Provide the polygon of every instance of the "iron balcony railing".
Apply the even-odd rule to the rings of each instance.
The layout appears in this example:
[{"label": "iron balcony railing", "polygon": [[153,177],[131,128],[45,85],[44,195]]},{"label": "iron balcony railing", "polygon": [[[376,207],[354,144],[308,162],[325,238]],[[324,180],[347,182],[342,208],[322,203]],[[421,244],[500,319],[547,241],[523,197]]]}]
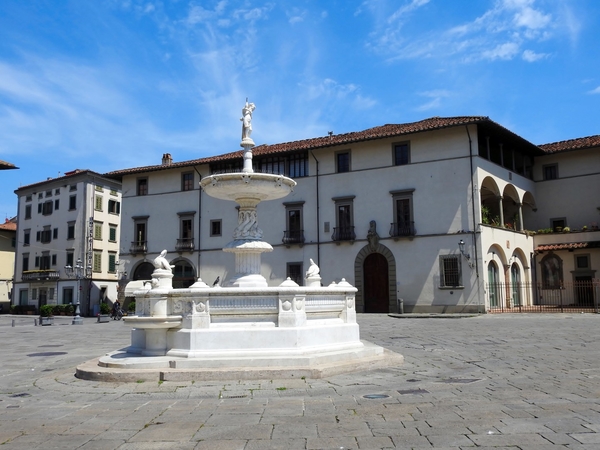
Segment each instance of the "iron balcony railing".
[{"label": "iron balcony railing", "polygon": [[35,270],[23,272],[22,277],[22,281],[50,280],[55,280],[60,278],[60,272],[57,270]]},{"label": "iron balcony railing", "polygon": [[285,231],[284,232],[284,236],[282,240],[283,244],[301,244],[305,242],[304,234],[303,230],[287,230]]},{"label": "iron balcony railing", "polygon": [[135,242],[131,242],[130,251],[130,253],[134,254],[141,253],[147,253],[147,241],[133,241]]},{"label": "iron balcony railing", "polygon": [[334,227],[332,237],[332,241],[353,241],[356,239],[356,235],[354,231],[354,226],[347,226],[345,227]]},{"label": "iron balcony railing", "polygon": [[396,223],[391,223],[390,231],[389,233],[391,237],[414,236],[415,234],[414,222],[410,222]]},{"label": "iron balcony railing", "polygon": [[176,246],[176,250],[179,251],[193,251],[194,249],[194,238],[184,238],[180,239],[177,239]]}]

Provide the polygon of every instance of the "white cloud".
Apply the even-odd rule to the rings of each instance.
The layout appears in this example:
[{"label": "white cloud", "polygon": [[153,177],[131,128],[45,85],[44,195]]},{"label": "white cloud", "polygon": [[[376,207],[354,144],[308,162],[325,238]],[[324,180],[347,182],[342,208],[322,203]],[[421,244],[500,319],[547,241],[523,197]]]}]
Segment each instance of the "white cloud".
[{"label": "white cloud", "polygon": [[450,97],[450,92],[446,90],[434,90],[426,91],[419,93],[419,95],[430,99],[429,101],[415,108],[418,111],[425,111],[438,108],[442,105],[442,100],[445,98]]},{"label": "white cloud", "polygon": [[[547,56],[547,54],[535,51],[535,45],[538,41],[547,40],[554,37],[557,25],[554,15],[546,5],[540,6],[533,0],[496,0],[493,6],[482,14],[468,22],[451,26],[445,29],[430,28],[421,34],[404,32],[406,14],[419,15],[419,8],[427,4],[428,0],[413,0],[398,9],[384,20],[381,2],[364,2],[363,7],[372,13],[375,23],[374,30],[370,35],[367,47],[378,53],[386,56],[389,61],[424,57],[435,57],[445,59],[452,56],[455,60],[466,62],[481,60],[497,61],[511,60],[522,54],[524,60],[530,62]],[[523,53],[519,50],[525,45],[532,48]]]},{"label": "white cloud", "polygon": [[600,94],[600,86],[596,87],[595,89],[588,91],[588,94]]},{"label": "white cloud", "polygon": [[526,49],[522,54],[522,59],[528,62],[534,62],[539,60],[548,58],[550,56],[546,53],[536,53],[533,51]]},{"label": "white cloud", "polygon": [[511,59],[518,53],[519,49],[518,43],[510,42],[497,45],[494,49],[490,50],[483,51],[482,55],[484,59],[494,60],[498,59],[507,60]]}]

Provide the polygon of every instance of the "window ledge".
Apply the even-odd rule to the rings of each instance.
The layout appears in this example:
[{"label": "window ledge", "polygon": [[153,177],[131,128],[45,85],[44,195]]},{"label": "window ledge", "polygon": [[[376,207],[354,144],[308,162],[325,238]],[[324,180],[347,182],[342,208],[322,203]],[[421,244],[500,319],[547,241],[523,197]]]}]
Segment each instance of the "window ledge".
[{"label": "window ledge", "polygon": [[441,290],[461,290],[465,288],[465,287],[461,285],[459,286],[439,286],[438,288]]}]

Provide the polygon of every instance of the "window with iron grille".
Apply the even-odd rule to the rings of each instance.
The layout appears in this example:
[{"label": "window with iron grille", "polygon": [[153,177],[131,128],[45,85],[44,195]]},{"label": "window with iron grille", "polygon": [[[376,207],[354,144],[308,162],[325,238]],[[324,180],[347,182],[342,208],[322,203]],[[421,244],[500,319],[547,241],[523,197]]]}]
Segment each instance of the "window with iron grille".
[{"label": "window with iron grille", "polygon": [[292,263],[287,263],[286,276],[301,286],[303,285],[303,262],[290,262]]},{"label": "window with iron grille", "polygon": [[461,277],[461,273],[460,260],[459,256],[453,255],[444,255],[440,257],[440,287],[457,287],[462,286]]}]

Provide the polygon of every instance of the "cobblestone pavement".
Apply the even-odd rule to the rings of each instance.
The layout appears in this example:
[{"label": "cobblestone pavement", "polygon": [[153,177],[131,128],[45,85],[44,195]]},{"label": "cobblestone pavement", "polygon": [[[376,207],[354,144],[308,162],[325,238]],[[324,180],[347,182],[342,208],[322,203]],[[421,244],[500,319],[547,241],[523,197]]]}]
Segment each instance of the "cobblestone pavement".
[{"label": "cobblestone pavement", "polygon": [[82,326],[71,326],[69,318],[56,317],[54,326],[34,327],[32,318],[19,315],[13,327],[9,316],[0,316],[0,341],[3,349],[0,370],[0,441],[2,449],[214,449],[463,449],[600,449],[600,317],[595,315],[491,315],[469,318],[392,318],[385,315],[358,315],[363,338],[404,355],[406,363],[396,368],[336,376],[321,380],[283,379],[252,381],[102,383],[74,379],[75,365],[129,344],[129,329],[121,321],[101,324],[86,318]]}]

